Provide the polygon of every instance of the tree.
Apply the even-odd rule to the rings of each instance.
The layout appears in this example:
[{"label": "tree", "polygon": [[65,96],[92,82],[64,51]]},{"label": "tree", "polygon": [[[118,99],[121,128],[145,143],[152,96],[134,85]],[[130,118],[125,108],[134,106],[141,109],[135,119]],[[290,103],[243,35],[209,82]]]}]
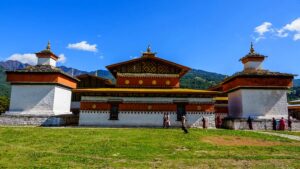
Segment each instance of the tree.
[{"label": "tree", "polygon": [[7,110],[8,110],[9,106],[9,99],[5,96],[0,96],[0,114],[3,113]]}]

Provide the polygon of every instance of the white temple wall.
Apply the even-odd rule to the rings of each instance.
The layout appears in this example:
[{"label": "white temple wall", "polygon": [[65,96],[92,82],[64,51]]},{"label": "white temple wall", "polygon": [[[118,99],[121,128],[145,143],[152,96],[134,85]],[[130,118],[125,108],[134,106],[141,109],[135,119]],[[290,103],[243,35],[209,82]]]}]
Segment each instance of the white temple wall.
[{"label": "white temple wall", "polygon": [[260,60],[259,62],[255,61],[250,61],[244,64],[244,69],[261,69],[262,67],[262,63]]},{"label": "white temple wall", "polygon": [[10,113],[17,114],[47,114],[52,113],[54,98],[55,86],[53,85],[12,85],[11,92],[10,105],[9,112],[5,113],[7,114],[12,114]]},{"label": "white temple wall", "polygon": [[41,65],[50,65],[54,67],[56,67],[56,61],[54,59],[50,58],[38,58],[38,63],[36,64]]},{"label": "white temple wall", "polygon": [[[55,85],[12,85],[11,91],[10,106],[9,111],[5,113],[8,115],[54,115],[66,113],[70,113],[70,109],[71,93],[69,95],[66,93],[71,92],[69,89],[63,89]],[[67,92],[63,90],[68,90]]]},{"label": "white temple wall", "polygon": [[272,89],[240,89],[229,94],[229,113],[230,117],[244,118],[248,118],[250,116],[254,118],[269,119],[273,117],[278,118],[282,117],[287,118],[288,114],[287,94],[286,90]]},{"label": "white temple wall", "polygon": [[60,86],[56,86],[55,88],[54,103],[53,110],[55,115],[64,114],[70,114],[71,100],[71,96],[72,94],[71,89],[65,88]]},{"label": "white temple wall", "polygon": [[[127,127],[125,126],[132,127],[163,127],[163,118],[164,112],[142,112],[144,111],[138,112],[127,112],[123,111],[119,112],[119,120],[109,120],[109,111],[100,111],[80,110],[79,125],[82,126],[96,126],[119,127]],[[207,118],[209,123],[210,129],[215,127],[215,113],[199,112],[187,112],[186,118],[188,123],[186,123],[188,127],[198,127],[202,128],[202,121],[203,117]],[[181,122],[176,120],[177,116],[175,112],[168,112],[170,116],[171,123],[171,127],[181,127]]]}]

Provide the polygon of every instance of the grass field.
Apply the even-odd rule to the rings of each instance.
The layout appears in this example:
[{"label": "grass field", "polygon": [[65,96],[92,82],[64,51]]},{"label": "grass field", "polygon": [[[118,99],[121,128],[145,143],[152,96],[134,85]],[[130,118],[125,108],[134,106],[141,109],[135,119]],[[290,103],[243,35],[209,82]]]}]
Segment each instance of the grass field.
[{"label": "grass field", "polygon": [[0,127],[0,168],[300,168],[300,142],[253,132],[245,131],[219,130],[211,130],[191,129],[189,134],[183,134],[180,129],[119,129],[97,128],[50,128],[28,127],[24,128],[18,127]]}]

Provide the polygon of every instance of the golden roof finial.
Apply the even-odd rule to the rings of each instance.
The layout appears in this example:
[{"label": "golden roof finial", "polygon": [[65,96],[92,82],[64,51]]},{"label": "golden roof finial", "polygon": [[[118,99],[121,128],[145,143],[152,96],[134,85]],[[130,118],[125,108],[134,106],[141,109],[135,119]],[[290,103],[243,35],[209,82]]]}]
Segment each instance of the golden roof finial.
[{"label": "golden roof finial", "polygon": [[250,53],[253,54],[255,53],[254,46],[253,48],[253,43],[251,41]]},{"label": "golden roof finial", "polygon": [[48,40],[48,43],[46,49],[50,51],[51,47],[50,40]]},{"label": "golden roof finial", "polygon": [[147,53],[151,53],[151,46],[149,44],[147,48]]}]

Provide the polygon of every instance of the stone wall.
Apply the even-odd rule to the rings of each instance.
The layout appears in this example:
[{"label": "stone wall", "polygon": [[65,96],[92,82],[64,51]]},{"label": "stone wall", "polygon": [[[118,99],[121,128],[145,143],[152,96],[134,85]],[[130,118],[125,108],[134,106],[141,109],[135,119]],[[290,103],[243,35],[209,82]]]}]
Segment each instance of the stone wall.
[{"label": "stone wall", "polygon": [[[80,110],[79,125],[82,126],[95,126],[118,127],[163,127],[163,118],[164,112],[150,112],[142,111],[138,112],[128,111],[119,111],[119,120],[109,120],[109,111],[104,111],[84,110]],[[187,122],[187,126],[195,128],[202,128],[202,118],[204,117],[208,120],[209,124],[209,128],[215,128],[215,114],[210,112],[187,112],[186,116]],[[181,122],[176,120],[177,118],[176,112],[165,112],[169,113],[171,122],[171,127],[181,127]]]},{"label": "stone wall", "polygon": [[[249,125],[246,118],[236,119],[226,118],[223,120],[223,124],[222,127],[227,129],[240,130],[249,130]],[[273,128],[272,123],[272,119],[254,119],[252,123],[253,127],[253,130],[272,130]],[[292,123],[292,130],[300,131],[300,120],[293,120]],[[286,123],[286,130],[288,129],[287,122]]]},{"label": "stone wall", "polygon": [[40,116],[18,115],[14,116],[12,115],[1,115],[0,118],[0,125],[15,126],[57,126],[74,125],[78,125],[78,116],[71,115],[51,116]]}]

